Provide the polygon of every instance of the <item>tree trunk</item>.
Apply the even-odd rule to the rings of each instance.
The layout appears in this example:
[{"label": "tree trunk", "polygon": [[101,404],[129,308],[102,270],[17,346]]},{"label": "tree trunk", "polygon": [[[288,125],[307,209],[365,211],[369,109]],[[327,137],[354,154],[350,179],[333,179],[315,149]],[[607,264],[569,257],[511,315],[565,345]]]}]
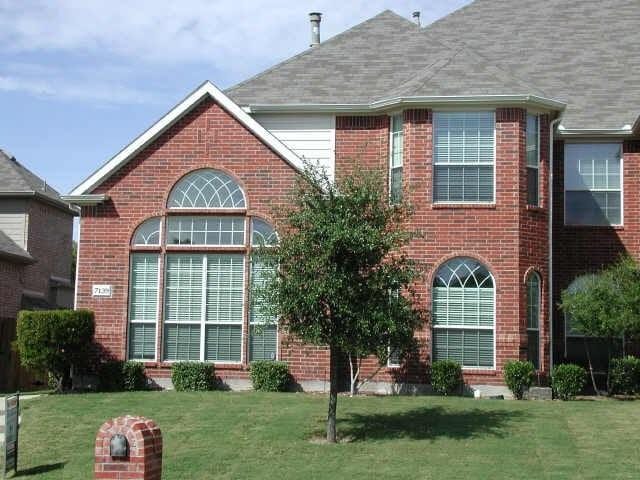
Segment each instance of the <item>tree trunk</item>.
[{"label": "tree trunk", "polygon": [[600,395],[595,379],[590,353],[586,337],[583,337],[583,340],[587,357],[588,361],[590,376],[595,393],[598,397]]},{"label": "tree trunk", "polygon": [[611,365],[612,351],[612,339],[608,338],[607,341],[607,350],[608,354],[607,365],[607,372],[606,383],[607,395],[610,396],[611,394],[611,390],[610,379],[611,381],[610,372]]},{"label": "tree trunk", "polygon": [[359,378],[361,359],[358,357],[355,358],[355,366],[354,363],[354,359],[353,355],[349,354],[350,372],[350,395],[352,396],[357,395],[358,391]]},{"label": "tree trunk", "polygon": [[327,423],[326,439],[328,443],[337,443],[336,424],[337,399],[338,389],[338,369],[339,357],[337,349],[335,346],[330,346],[330,390]]}]

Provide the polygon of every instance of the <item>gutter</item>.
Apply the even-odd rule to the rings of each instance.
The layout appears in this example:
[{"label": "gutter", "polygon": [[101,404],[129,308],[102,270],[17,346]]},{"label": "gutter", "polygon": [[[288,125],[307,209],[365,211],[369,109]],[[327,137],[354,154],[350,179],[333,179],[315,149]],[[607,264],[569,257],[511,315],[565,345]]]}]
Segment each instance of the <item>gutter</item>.
[{"label": "gutter", "polygon": [[548,243],[549,247],[548,260],[548,308],[550,336],[550,350],[549,375],[552,372],[554,363],[554,344],[553,340],[554,336],[553,310],[553,184],[554,178],[553,174],[554,170],[554,131],[556,126],[560,122],[561,118],[556,118],[550,122],[549,129],[549,204],[548,227]]},{"label": "gutter", "polygon": [[[592,137],[596,136],[607,137],[625,137],[633,135],[634,129],[632,126],[627,124],[620,128],[602,129],[568,129],[561,125],[558,126],[558,135],[562,137]],[[636,122],[638,125],[640,122]]]},{"label": "gutter", "polygon": [[80,206],[94,206],[102,203],[108,200],[109,196],[105,194],[85,194],[81,195],[65,195],[61,196],[62,199],[69,203],[73,205]]},{"label": "gutter", "polygon": [[368,103],[302,104],[256,104],[244,105],[243,110],[247,113],[309,113],[376,112],[394,108],[399,106],[422,105],[431,107],[464,106],[527,105],[545,109],[562,111],[567,106],[564,102],[534,95],[463,95],[459,96],[405,96],[393,97]]},{"label": "gutter", "polygon": [[35,198],[64,212],[74,216],[78,214],[74,207],[65,201],[65,199],[61,196],[59,201],[49,196],[37,191],[24,191],[8,192],[0,192],[0,197],[11,198]]}]

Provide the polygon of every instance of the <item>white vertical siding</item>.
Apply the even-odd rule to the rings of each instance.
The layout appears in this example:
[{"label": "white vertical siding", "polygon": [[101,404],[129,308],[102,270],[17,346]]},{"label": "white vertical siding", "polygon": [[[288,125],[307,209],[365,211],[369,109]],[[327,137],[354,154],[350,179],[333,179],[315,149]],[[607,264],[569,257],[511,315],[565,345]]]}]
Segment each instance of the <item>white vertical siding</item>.
[{"label": "white vertical siding", "polygon": [[325,168],[330,177],[334,178],[335,166],[335,116],[324,114],[257,114],[253,117],[265,128],[295,153],[304,160],[318,164]]},{"label": "white vertical siding", "polygon": [[10,238],[23,249],[26,249],[27,235],[27,224],[26,201],[17,199],[2,199],[0,202],[0,229]]}]

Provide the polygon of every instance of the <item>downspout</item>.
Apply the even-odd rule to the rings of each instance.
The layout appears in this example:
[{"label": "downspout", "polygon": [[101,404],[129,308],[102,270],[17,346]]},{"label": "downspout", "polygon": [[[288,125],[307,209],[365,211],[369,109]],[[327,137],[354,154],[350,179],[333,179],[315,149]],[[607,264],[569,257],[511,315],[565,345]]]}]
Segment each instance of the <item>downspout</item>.
[{"label": "downspout", "polygon": [[550,122],[549,129],[549,203],[548,226],[548,246],[549,250],[548,255],[548,304],[550,337],[550,349],[549,374],[552,373],[554,360],[554,348],[553,307],[553,183],[554,177],[553,173],[554,169],[554,132],[556,125],[560,122],[561,118],[556,118]]}]

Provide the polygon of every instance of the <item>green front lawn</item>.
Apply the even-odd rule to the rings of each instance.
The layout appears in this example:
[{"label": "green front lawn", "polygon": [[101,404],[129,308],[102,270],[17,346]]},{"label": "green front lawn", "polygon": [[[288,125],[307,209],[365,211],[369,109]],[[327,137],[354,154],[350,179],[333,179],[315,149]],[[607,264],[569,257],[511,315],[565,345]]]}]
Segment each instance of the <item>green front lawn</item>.
[{"label": "green front lawn", "polygon": [[164,479],[227,479],[272,478],[276,479],[405,478],[638,478],[640,470],[640,401],[525,402],[431,397],[340,397],[338,405],[338,432],[349,441],[336,446],[311,441],[323,433],[326,397],[321,395],[214,392],[205,393],[141,392],[136,393],[45,396],[23,402],[20,453],[21,477],[40,479],[92,479],[94,437],[97,430],[106,419],[127,413],[147,416],[157,421],[164,435]]}]

